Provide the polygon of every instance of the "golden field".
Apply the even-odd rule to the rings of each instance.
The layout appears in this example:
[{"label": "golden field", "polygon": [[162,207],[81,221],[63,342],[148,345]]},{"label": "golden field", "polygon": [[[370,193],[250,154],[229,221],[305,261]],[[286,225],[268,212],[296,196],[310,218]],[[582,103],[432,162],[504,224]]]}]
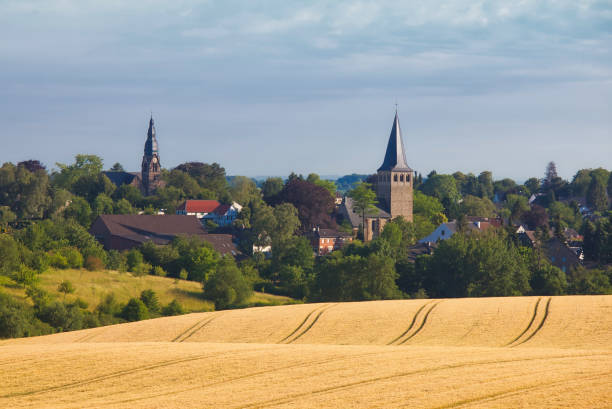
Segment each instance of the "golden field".
[{"label": "golden field", "polygon": [[611,407],[612,377],[612,296],[570,296],[427,300],[410,300],[288,305],[190,314],[34,338],[0,341],[0,407],[73,408],[286,408],[541,407]]}]

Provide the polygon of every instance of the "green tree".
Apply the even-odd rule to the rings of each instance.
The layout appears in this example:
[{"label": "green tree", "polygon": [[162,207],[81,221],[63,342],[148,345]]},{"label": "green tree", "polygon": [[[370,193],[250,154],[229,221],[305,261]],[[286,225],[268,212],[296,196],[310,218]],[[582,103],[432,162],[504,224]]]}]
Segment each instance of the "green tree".
[{"label": "green tree", "polygon": [[510,223],[520,223],[522,215],[530,210],[530,207],[527,198],[523,196],[514,194],[507,194],[505,202],[504,207],[509,210],[510,214]]},{"label": "green tree", "polygon": [[157,295],[153,290],[149,289],[142,291],[140,295],[140,300],[144,303],[148,310],[152,314],[160,314],[161,309]]},{"label": "green tree", "polygon": [[486,197],[482,198],[482,199],[472,195],[468,195],[463,198],[460,207],[460,212],[466,215],[472,216],[483,217],[494,217],[496,209],[495,205]]},{"label": "green tree", "polygon": [[315,173],[310,173],[312,174],[309,174],[306,180],[311,183],[324,188],[329,191],[331,196],[335,198],[336,190],[337,189],[336,185],[333,181],[320,179],[319,175]]},{"label": "green tree", "polygon": [[357,183],[355,188],[348,192],[348,196],[353,200],[353,209],[362,216],[362,227],[363,229],[366,215],[370,214],[376,210],[377,201],[375,192],[371,188],[371,184],[364,182]]},{"label": "green tree", "polygon": [[110,197],[103,193],[101,193],[95,198],[93,206],[93,216],[94,218],[100,215],[105,214],[114,214],[114,205],[113,201]]},{"label": "green tree", "polygon": [[271,204],[275,203],[276,199],[278,195],[282,190],[284,186],[284,183],[281,177],[271,177],[266,179],[262,185],[262,189],[263,199],[267,202],[265,203]]},{"label": "green tree", "polygon": [[233,200],[244,206],[248,204],[253,201],[261,201],[261,194],[254,181],[251,179],[244,176],[236,176],[231,179],[229,191],[231,195]]},{"label": "green tree", "polygon": [[70,281],[66,280],[63,280],[58,286],[57,290],[62,293],[64,294],[64,301],[65,299],[67,294],[71,294],[75,292],[75,289],[73,285]]},{"label": "green tree", "polygon": [[124,172],[125,170],[123,166],[120,163],[116,162],[109,170],[109,171],[114,172]]},{"label": "green tree", "polygon": [[487,198],[492,199],[494,195],[494,190],[493,177],[491,171],[484,171],[479,174],[478,178],[479,192],[479,196],[483,198]]},{"label": "green tree", "polygon": [[13,238],[11,235],[2,233],[0,236],[0,275],[7,276],[20,268],[20,255],[18,243]]},{"label": "green tree", "polygon": [[150,318],[149,317],[149,312],[144,302],[137,298],[131,298],[122,310],[121,313],[121,317],[127,321],[138,321]]},{"label": "green tree", "polygon": [[69,205],[64,212],[65,218],[71,218],[78,222],[82,227],[89,228],[92,221],[92,211],[90,206],[88,202],[84,199],[75,195]]},{"label": "green tree", "polygon": [[180,303],[175,299],[173,299],[170,303],[162,308],[162,315],[167,316],[172,316],[181,315],[185,313],[184,309]]},{"label": "green tree", "polygon": [[79,154],[75,156],[75,161],[72,165],[67,165],[60,163],[56,163],[60,171],[53,174],[53,184],[67,190],[71,190],[74,183],[82,176],[97,176],[102,171],[103,165],[102,159],[95,155]]},{"label": "green tree", "polygon": [[250,287],[232,258],[224,257],[219,262],[214,273],[204,284],[204,294],[206,298],[214,301],[216,309],[223,309],[233,305],[237,305],[245,302],[252,295],[252,288]]},{"label": "green tree", "polygon": [[598,177],[592,176],[592,178],[588,188],[586,197],[587,205],[592,209],[596,211],[605,211],[608,207],[608,200],[607,193],[605,187]]},{"label": "green tree", "polygon": [[437,198],[448,207],[448,204],[457,202],[460,198],[455,179],[450,175],[437,174],[427,178],[427,179],[422,186],[422,192],[429,196],[433,196]]}]

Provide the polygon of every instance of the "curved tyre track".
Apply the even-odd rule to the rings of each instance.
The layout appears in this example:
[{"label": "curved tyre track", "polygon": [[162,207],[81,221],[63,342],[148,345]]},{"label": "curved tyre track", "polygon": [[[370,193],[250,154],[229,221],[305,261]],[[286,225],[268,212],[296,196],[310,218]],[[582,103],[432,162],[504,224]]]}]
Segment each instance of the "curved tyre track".
[{"label": "curved tyre track", "polygon": [[412,318],[411,322],[408,327],[404,332],[394,339],[388,343],[386,344],[388,345],[392,345],[406,335],[413,327],[415,323],[418,316],[425,307],[433,302],[434,301],[430,301],[423,304],[415,313]]},{"label": "curved tyre track", "polygon": [[303,328],[306,323],[313,314],[317,311],[325,307],[326,303],[313,309],[309,312],[301,323],[288,335],[284,338],[277,342],[277,344],[278,344],[282,343],[290,338],[295,334],[302,328]]},{"label": "curved tyre track", "polygon": [[201,321],[193,326],[173,340],[173,342],[183,342],[192,336],[206,326],[211,322],[216,319],[224,313],[218,313],[207,319]]},{"label": "curved tyre track", "polygon": [[422,330],[425,325],[430,314],[442,301],[437,301],[439,302],[434,303],[428,310],[423,317],[423,319],[420,325],[416,330],[416,331],[411,334],[398,344],[399,345],[403,345],[408,341],[418,334]]},{"label": "curved tyre track", "polygon": [[[530,334],[529,332],[530,328],[534,326],[538,312],[542,307],[538,308],[541,304],[539,299],[534,310],[534,314],[528,326],[515,340],[510,343],[506,345],[512,348],[523,344],[527,342],[535,336],[541,329],[544,325],[548,317],[549,313],[550,305],[552,297],[548,297],[542,313],[542,317],[537,326]],[[524,335],[525,339],[521,339]]]},{"label": "curved tyre track", "polygon": [[539,297],[536,302],[534,306],[531,318],[527,326],[522,332],[509,342],[503,346],[509,346],[515,342],[520,338],[530,329],[534,322],[537,315],[538,307],[540,303],[542,298],[540,297]]},{"label": "curved tyre track", "polygon": [[325,312],[336,305],[338,304],[331,304],[321,309],[316,315],[310,324],[302,331],[296,336],[292,339],[287,341],[286,343],[289,344],[293,343],[304,335],[311,329],[323,314]]}]

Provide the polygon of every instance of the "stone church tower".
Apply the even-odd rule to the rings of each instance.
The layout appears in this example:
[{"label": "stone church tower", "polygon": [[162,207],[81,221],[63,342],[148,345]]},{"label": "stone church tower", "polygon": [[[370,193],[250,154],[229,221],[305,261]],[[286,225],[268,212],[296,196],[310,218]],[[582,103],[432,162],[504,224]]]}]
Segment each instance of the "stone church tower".
[{"label": "stone church tower", "polygon": [[145,143],[144,152],[142,163],[142,170],[141,175],[143,190],[145,195],[151,195],[160,184],[161,166],[158,151],[158,144],[156,138],[156,133],[152,116],[151,117],[147,135],[147,139]]},{"label": "stone church tower", "polygon": [[407,165],[405,153],[397,111],[396,112],[383,163],[377,171],[375,178],[375,188],[379,206],[390,214],[391,218],[402,216],[408,221],[413,221],[413,170]]}]

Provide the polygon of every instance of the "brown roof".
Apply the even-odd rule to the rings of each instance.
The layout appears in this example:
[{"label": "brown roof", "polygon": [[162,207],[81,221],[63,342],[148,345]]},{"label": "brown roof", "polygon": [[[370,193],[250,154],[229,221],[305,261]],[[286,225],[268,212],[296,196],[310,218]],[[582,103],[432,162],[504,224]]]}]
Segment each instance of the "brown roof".
[{"label": "brown roof", "polygon": [[100,215],[92,225],[90,233],[97,237],[108,236],[119,237],[137,243],[143,243],[149,241],[162,245],[167,244],[179,235],[197,236],[210,243],[215,250],[223,254],[231,253],[235,256],[238,252],[232,241],[232,236],[227,234],[208,234],[204,229],[196,216],[174,215]]}]

